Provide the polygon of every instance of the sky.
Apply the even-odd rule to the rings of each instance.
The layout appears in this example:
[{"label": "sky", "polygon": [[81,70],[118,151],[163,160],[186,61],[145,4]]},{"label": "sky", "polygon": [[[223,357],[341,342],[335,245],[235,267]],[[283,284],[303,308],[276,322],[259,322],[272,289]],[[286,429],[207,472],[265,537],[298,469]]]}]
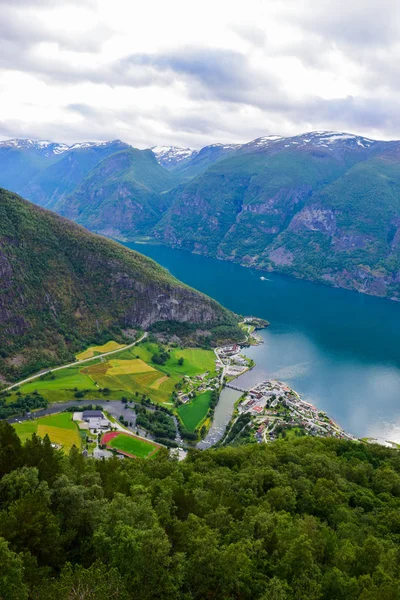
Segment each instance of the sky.
[{"label": "sky", "polygon": [[378,139],[400,139],[400,78],[398,74],[400,55],[400,1],[391,0],[188,0],[0,0],[0,139],[22,137],[71,143],[80,141],[120,139],[142,149],[160,144],[199,148],[212,143],[242,143],[268,134],[293,135],[313,130],[346,131]]}]

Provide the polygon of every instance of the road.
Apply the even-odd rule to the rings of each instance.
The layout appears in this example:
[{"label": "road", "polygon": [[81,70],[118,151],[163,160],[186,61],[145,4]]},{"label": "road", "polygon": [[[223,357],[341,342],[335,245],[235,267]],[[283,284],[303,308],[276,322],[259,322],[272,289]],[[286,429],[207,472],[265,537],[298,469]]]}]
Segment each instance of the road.
[{"label": "road", "polygon": [[116,350],[111,351],[101,354],[95,356],[87,359],[79,360],[69,364],[53,368],[40,372],[21,381],[17,382],[1,391],[7,391],[11,390],[16,387],[36,379],[51,372],[52,373],[60,370],[79,365],[85,363],[107,356],[117,353],[130,348],[136,345],[148,336],[148,334],[146,331],[139,339],[132,343]]}]

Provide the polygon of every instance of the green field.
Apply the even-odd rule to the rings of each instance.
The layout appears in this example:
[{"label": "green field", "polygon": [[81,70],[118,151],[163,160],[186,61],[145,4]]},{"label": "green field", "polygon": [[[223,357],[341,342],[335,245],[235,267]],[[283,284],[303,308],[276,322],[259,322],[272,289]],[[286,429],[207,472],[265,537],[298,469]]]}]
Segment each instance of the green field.
[{"label": "green field", "polygon": [[[211,351],[197,348],[171,349],[169,359],[163,366],[152,363],[152,356],[159,351],[159,345],[147,341],[128,349],[123,349],[108,360],[96,358],[88,364],[78,365],[57,371],[38,378],[20,387],[20,394],[31,394],[36,391],[50,402],[64,402],[75,398],[75,393],[85,391],[84,396],[77,395],[77,402],[92,402],[100,399],[119,400],[125,396],[145,395],[153,401],[161,404],[171,402],[171,395],[176,385],[184,375],[192,376],[206,372],[215,373],[215,354]],[[9,403],[16,400],[16,391],[8,397]],[[178,364],[180,358],[184,359],[183,365]],[[108,391],[103,392],[106,387]]]},{"label": "green field", "polygon": [[177,410],[180,418],[187,431],[192,432],[196,429],[205,417],[209,408],[211,399],[211,392],[207,391],[200,395],[191,402],[180,406]]},{"label": "green field", "polygon": [[139,458],[145,458],[154,452],[159,450],[157,449],[160,447],[154,444],[149,441],[146,441],[140,438],[131,436],[131,435],[121,434],[111,440],[107,445],[112,448],[126,452],[135,456]]},{"label": "green field", "polygon": [[[171,359],[160,369],[167,372],[191,376],[201,374],[207,371],[211,373],[215,373],[215,353],[211,350],[206,350],[198,348],[187,348],[185,349],[173,349],[171,352]],[[183,365],[179,365],[178,362],[181,357],[184,359]]]},{"label": "green field", "polygon": [[81,437],[79,433],[77,425],[72,420],[72,413],[60,413],[25,422],[12,424],[16,431],[22,442],[24,442],[28,439],[35,433],[43,438],[47,434],[52,442],[61,445],[64,452],[68,454],[73,445],[80,449],[81,445]]},{"label": "green field", "polygon": [[[159,370],[165,373],[181,375],[187,375],[191,376],[204,373],[205,371],[215,372],[215,353],[211,350],[206,350],[199,348],[184,348],[186,349],[175,348],[171,349],[171,358],[163,365],[156,365],[151,362],[152,357],[158,350],[158,345],[154,343],[144,342],[132,349],[118,356],[125,358],[130,358],[138,356],[144,361],[149,363]],[[184,364],[179,366],[178,362],[181,357],[184,359]]]},{"label": "green field", "polygon": [[[88,376],[81,372],[82,367],[71,367],[53,373],[42,378],[36,379],[22,386],[19,390],[23,393],[31,393],[36,390],[43,396],[48,397],[45,391],[64,390],[68,390],[72,391],[76,388],[81,389],[91,389],[95,390],[96,386],[93,380]],[[71,398],[71,394],[69,394],[69,398]]]}]

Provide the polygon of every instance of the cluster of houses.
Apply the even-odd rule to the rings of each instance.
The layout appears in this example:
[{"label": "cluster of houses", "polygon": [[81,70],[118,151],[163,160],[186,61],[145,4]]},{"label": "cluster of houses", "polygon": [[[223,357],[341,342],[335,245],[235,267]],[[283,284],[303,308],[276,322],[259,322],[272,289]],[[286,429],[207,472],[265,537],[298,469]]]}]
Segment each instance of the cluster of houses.
[{"label": "cluster of houses", "polygon": [[248,369],[249,359],[248,359],[240,354],[241,348],[238,344],[233,344],[217,348],[215,351],[217,358],[216,364],[217,368],[225,368],[225,374],[229,377],[236,377],[244,373]]},{"label": "cluster of houses", "polygon": [[184,376],[184,381],[186,385],[186,390],[178,393],[178,400],[182,403],[186,403],[190,401],[190,394],[194,391],[197,393],[202,393],[206,391],[215,389],[218,385],[218,378],[214,377],[210,378],[210,372],[207,371],[203,374],[197,375],[192,377],[188,376]]},{"label": "cluster of houses", "polygon": [[252,424],[255,431],[255,436],[258,441],[270,441],[275,439],[277,435],[276,429],[279,424],[285,427],[300,427],[309,435],[330,436],[351,439],[356,439],[345,432],[324,413],[319,411],[315,406],[302,400],[290,387],[280,381],[268,380],[258,384],[251,389],[238,407],[239,414],[248,413],[253,417]]}]

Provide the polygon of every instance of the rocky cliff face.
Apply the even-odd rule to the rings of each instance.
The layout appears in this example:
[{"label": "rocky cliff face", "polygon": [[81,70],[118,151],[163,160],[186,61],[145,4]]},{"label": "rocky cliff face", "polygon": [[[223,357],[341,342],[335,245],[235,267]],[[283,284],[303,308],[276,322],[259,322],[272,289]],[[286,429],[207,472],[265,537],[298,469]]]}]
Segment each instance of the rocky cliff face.
[{"label": "rocky cliff face", "polygon": [[59,216],[34,206],[10,193],[0,190],[0,349],[0,373],[9,378],[71,357],[73,351],[92,341],[121,336],[122,330],[138,327],[145,328],[160,321],[170,320],[198,325],[209,329],[222,325],[237,328],[232,314],[210,298],[180,283],[154,262],[109,240],[93,234]]},{"label": "rocky cliff face", "polygon": [[277,270],[294,276],[394,299],[400,299],[400,232],[400,144],[381,144],[349,136],[339,140],[333,135],[309,135],[287,144],[287,140],[280,140],[241,149],[234,157],[223,160],[185,186],[176,190],[170,208],[154,229],[154,235],[166,244],[267,270]]}]

